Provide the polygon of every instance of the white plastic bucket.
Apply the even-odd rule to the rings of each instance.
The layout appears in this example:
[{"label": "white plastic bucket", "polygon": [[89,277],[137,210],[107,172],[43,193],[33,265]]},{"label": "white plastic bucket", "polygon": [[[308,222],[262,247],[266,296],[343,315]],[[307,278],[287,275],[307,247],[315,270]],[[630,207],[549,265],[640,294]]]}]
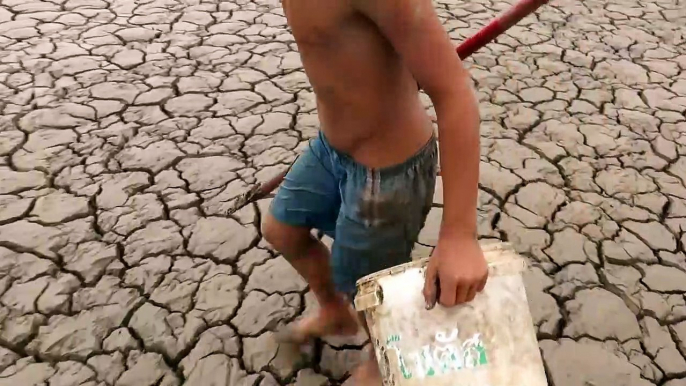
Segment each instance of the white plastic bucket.
[{"label": "white plastic bucket", "polygon": [[357,282],[358,293],[355,299],[356,310],[364,312],[385,385],[401,386],[410,385],[441,386],[544,386],[548,385],[521,274],[526,268],[526,261],[515,253],[508,244],[496,243],[482,246],[489,268],[489,279],[485,288],[472,302],[452,308],[445,308],[439,305],[427,311],[422,293],[425,268],[428,258],[398,266],[364,277]]}]

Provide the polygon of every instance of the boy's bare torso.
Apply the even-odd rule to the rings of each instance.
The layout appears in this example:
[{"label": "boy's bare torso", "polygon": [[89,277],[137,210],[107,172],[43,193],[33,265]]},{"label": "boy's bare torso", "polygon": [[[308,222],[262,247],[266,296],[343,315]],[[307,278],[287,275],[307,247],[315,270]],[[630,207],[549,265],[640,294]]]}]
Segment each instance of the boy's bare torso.
[{"label": "boy's bare torso", "polygon": [[419,99],[416,82],[399,56],[373,23],[352,8],[348,0],[282,0],[283,7],[303,61],[303,65],[317,97],[318,111],[322,130],[333,147],[350,155],[359,162],[369,167],[382,167],[400,163],[409,157],[427,142],[432,132],[431,122]]}]

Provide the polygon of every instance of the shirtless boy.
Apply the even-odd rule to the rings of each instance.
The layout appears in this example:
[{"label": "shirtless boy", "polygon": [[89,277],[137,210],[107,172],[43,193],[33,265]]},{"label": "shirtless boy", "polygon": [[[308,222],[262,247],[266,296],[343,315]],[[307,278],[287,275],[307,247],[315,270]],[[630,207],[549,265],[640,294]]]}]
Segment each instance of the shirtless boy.
[{"label": "shirtless boy", "polygon": [[[430,119],[419,98],[417,81],[433,101],[437,117],[444,195],[443,217],[437,246],[428,266],[424,294],[428,309],[437,303],[448,308],[472,300],[485,286],[488,269],[476,237],[477,201],[479,166],[479,111],[471,81],[436,14],[431,0],[283,0],[283,7],[299,49],[305,70],[316,94],[321,131],[289,171],[274,200],[263,226],[263,235],[307,281],[320,306],[319,314],[300,320],[288,328],[291,338],[298,343],[326,335],[355,335],[359,329],[358,320],[348,300],[354,298],[356,281],[363,276],[411,260],[410,254],[431,205],[438,162],[438,145]],[[354,385],[380,385],[379,371],[374,360],[370,359],[353,373]],[[314,227],[335,239],[331,252],[310,233]]]}]

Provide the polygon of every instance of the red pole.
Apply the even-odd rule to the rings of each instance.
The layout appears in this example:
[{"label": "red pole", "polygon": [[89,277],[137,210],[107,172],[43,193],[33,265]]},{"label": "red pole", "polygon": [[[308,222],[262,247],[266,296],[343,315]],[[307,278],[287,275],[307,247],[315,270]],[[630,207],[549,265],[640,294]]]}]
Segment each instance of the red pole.
[{"label": "red pole", "polygon": [[461,59],[465,59],[476,51],[495,39],[495,38],[520,21],[520,20],[536,11],[539,8],[550,0],[521,0],[488,24],[474,35],[469,38],[457,47],[456,51]]},{"label": "red pole", "polygon": [[[505,12],[492,21],[485,27],[457,47],[456,51],[461,59],[465,59],[476,51],[495,39],[498,36],[525,17],[534,12],[540,7],[550,0],[521,0]],[[268,181],[262,184],[254,186],[249,190],[237,198],[233,205],[228,211],[228,215],[232,214],[249,203],[260,199],[266,196],[279,186],[285,177],[291,166]]]}]

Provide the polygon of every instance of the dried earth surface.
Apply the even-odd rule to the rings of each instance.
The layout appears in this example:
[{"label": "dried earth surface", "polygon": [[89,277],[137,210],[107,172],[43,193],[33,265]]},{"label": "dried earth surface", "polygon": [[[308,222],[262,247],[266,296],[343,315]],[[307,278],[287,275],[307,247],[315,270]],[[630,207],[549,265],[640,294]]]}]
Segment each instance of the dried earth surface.
[{"label": "dried earth surface", "polygon": [[[341,384],[360,357],[364,339],[326,339],[296,357],[273,342],[272,330],[316,307],[304,281],[261,238],[259,224],[268,199],[228,217],[225,212],[245,187],[274,175],[296,156],[318,129],[314,98],[277,0],[0,0],[0,386],[244,386]],[[508,240],[534,264],[525,281],[551,385],[686,386],[686,156],[686,11],[681,0],[556,0],[467,61],[479,94],[483,119],[479,233],[484,238]],[[505,2],[441,0],[435,6],[456,43],[469,36],[509,5]],[[426,256],[435,243],[442,202],[440,191],[415,253]]]}]

